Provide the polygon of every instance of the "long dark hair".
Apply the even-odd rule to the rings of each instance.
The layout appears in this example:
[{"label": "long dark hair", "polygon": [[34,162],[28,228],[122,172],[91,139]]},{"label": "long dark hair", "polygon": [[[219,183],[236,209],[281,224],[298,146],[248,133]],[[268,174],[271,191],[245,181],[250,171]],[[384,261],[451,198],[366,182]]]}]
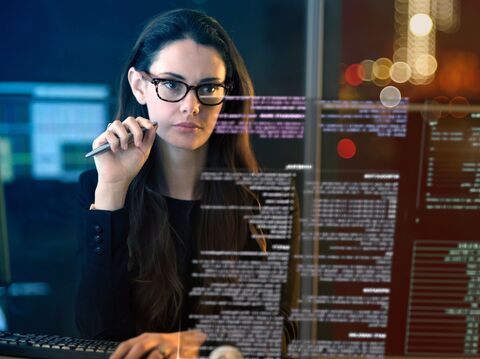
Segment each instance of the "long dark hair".
[{"label": "long dark hair", "polygon": [[[130,186],[127,199],[129,208],[130,228],[128,240],[130,254],[129,269],[135,274],[133,297],[133,305],[136,317],[138,331],[156,330],[166,323],[175,323],[179,318],[182,303],[183,287],[178,275],[175,248],[170,231],[166,202],[160,192],[159,184],[162,179],[162,168],[159,155],[159,144],[157,139],[145,164]],[[127,74],[130,67],[143,71],[148,71],[158,51],[173,41],[189,38],[202,45],[216,49],[226,65],[226,83],[231,85],[230,96],[253,96],[253,86],[242,58],[229,36],[216,20],[198,11],[182,9],[167,12],[152,19],[143,30],[132,50],[121,79],[117,117],[121,120],[129,116],[140,116],[148,118],[147,107],[138,103],[134,97],[129,84]],[[226,211],[202,210],[195,229],[198,249],[241,250],[249,235],[249,229],[240,211]],[[212,134],[208,141],[207,169],[258,172],[258,166],[250,144],[247,131],[237,134]],[[202,184],[201,204],[253,204],[252,194],[246,189],[233,184],[208,181]],[[245,123],[249,120],[250,108],[249,101],[225,101],[221,112],[243,114]]]}]

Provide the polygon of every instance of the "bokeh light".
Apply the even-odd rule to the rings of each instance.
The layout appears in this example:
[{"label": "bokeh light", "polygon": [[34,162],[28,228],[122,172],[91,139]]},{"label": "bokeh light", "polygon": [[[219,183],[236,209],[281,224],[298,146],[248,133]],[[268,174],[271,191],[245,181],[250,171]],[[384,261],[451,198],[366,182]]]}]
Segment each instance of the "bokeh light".
[{"label": "bokeh light", "polygon": [[417,74],[416,78],[415,76],[414,78],[413,74],[409,81],[411,84],[416,85],[427,85],[432,83],[434,79],[434,77],[432,76],[428,77]]},{"label": "bokeh light", "polygon": [[408,12],[408,1],[404,1],[399,0],[395,1],[395,8],[396,12],[400,13],[401,14],[407,14]]},{"label": "bokeh light", "polygon": [[378,59],[374,62],[372,71],[375,78],[382,80],[386,80],[390,78],[390,69],[392,65],[392,61],[387,58],[383,57]]},{"label": "bokeh light", "polygon": [[368,82],[372,81],[374,78],[373,71],[373,67],[374,61],[369,59],[365,59],[367,60],[363,60],[360,64],[362,66],[363,70],[361,74],[362,76],[363,81]]},{"label": "bokeh light", "polygon": [[450,33],[454,32],[458,30],[459,24],[459,0],[437,0],[432,3],[432,13],[435,20],[435,27],[440,31]]},{"label": "bokeh light", "polygon": [[432,30],[433,26],[433,22],[430,16],[426,14],[421,13],[417,14],[416,14],[410,18],[409,24],[409,28],[412,33],[416,36],[420,36],[419,37],[428,35]]},{"label": "bokeh light", "polygon": [[442,113],[441,109],[439,109],[439,102],[438,102],[434,100],[425,100],[424,103],[424,107],[422,111],[421,112],[423,119],[429,121],[429,122],[436,121],[441,117]]},{"label": "bokeh light", "polygon": [[390,76],[392,80],[398,83],[403,83],[407,82],[410,78],[412,72],[410,67],[407,63],[402,61],[399,61],[394,63],[390,69]]},{"label": "bokeh light", "polygon": [[379,79],[375,77],[372,82],[377,86],[382,88],[388,85],[391,81],[390,77],[389,77],[386,79]]},{"label": "bokeh light", "polygon": [[408,45],[408,37],[406,36],[399,36],[395,39],[394,44],[394,48],[397,49],[402,48],[406,48]]},{"label": "bokeh light", "polygon": [[407,47],[399,47],[394,51],[393,58],[394,62],[397,62],[404,61],[407,59],[407,55],[408,51]]},{"label": "bokeh light", "polygon": [[352,86],[359,86],[363,81],[363,67],[359,64],[351,64],[346,68],[345,73],[345,79],[348,84]]},{"label": "bokeh light", "polygon": [[451,106],[450,113],[454,118],[462,118],[466,117],[469,113],[470,112],[465,110],[459,109],[455,109],[455,106],[469,106],[469,102],[465,97],[461,96],[456,96],[450,101],[449,105]]},{"label": "bokeh light", "polygon": [[358,100],[360,99],[360,95],[356,87],[351,86],[347,84],[340,86],[339,93],[339,99],[342,100]]},{"label": "bokeh light", "polygon": [[357,151],[355,143],[351,140],[347,138],[345,138],[340,140],[337,144],[337,152],[339,156],[340,157],[344,159],[350,159],[354,157]]},{"label": "bokeh light", "polygon": [[433,75],[437,69],[438,64],[436,59],[435,58],[435,57],[429,54],[423,54],[419,56],[418,57],[415,62],[415,69],[419,74],[423,76],[428,77]]},{"label": "bokeh light", "polygon": [[388,108],[392,108],[396,106],[400,103],[401,99],[401,94],[399,90],[399,89],[394,86],[388,86],[384,88],[383,88],[381,92],[380,93],[380,100],[383,105]]}]

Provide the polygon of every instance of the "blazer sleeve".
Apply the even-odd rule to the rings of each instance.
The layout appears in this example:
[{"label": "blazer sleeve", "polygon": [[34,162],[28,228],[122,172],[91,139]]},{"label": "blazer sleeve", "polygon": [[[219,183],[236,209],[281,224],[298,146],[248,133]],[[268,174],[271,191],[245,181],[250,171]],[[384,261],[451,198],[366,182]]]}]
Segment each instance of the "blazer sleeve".
[{"label": "blazer sleeve", "polygon": [[79,179],[78,189],[77,222],[78,253],[77,274],[77,288],[75,306],[75,315],[76,325],[82,337],[96,339],[116,340],[121,341],[135,335],[134,325],[129,296],[128,249],[126,241],[129,229],[128,212],[126,207],[115,211],[88,210],[94,199],[94,194],[97,183],[97,172],[93,170],[82,173]]}]

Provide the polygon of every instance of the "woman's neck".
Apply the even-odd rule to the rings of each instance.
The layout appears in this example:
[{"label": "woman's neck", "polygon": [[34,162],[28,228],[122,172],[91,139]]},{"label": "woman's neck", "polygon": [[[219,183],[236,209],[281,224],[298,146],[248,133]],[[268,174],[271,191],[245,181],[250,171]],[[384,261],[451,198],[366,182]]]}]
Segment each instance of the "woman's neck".
[{"label": "woman's neck", "polygon": [[163,190],[163,194],[176,199],[189,200],[197,199],[198,195],[197,191],[199,179],[202,172],[205,167],[207,155],[207,144],[195,150],[188,150],[174,147],[161,140],[160,153],[165,181]]}]

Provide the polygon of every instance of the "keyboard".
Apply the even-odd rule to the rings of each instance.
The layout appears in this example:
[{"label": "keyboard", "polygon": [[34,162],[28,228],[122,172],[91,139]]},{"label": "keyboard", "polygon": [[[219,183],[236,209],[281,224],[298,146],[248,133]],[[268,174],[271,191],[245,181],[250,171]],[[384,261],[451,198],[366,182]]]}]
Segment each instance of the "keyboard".
[{"label": "keyboard", "polygon": [[0,331],[0,355],[6,355],[15,357],[62,359],[68,358],[77,359],[83,358],[88,359],[99,359],[108,358],[118,345],[118,342],[99,340],[92,340],[69,337],[50,335],[22,334],[4,331]]}]

